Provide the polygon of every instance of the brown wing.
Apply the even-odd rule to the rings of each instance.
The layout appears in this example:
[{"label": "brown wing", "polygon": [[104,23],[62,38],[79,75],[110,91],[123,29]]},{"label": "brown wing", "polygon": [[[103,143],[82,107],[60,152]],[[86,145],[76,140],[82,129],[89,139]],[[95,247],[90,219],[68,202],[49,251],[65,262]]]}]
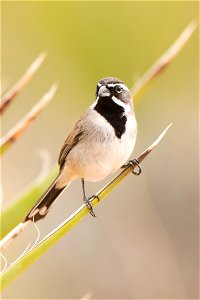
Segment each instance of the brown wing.
[{"label": "brown wing", "polygon": [[59,157],[58,162],[60,166],[60,170],[62,168],[67,156],[72,149],[80,140],[83,136],[83,127],[84,127],[82,122],[81,122],[84,117],[84,114],[75,124],[71,132],[68,136],[64,143],[63,147],[61,149]]}]

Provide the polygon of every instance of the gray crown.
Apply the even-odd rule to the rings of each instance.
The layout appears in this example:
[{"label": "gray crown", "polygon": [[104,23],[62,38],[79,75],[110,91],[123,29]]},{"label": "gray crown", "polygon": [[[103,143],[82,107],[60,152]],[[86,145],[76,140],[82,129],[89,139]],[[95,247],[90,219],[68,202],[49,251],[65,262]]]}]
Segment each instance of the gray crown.
[{"label": "gray crown", "polygon": [[113,84],[122,83],[123,85],[123,83],[120,79],[113,77],[105,77],[107,78],[102,78],[99,82],[98,84],[102,85]]}]

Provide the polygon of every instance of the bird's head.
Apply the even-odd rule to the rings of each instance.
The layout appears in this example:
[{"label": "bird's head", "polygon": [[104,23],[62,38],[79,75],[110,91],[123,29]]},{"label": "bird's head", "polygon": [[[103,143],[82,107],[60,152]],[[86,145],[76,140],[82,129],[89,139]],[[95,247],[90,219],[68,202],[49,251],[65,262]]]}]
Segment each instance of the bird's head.
[{"label": "bird's head", "polygon": [[112,77],[107,77],[100,80],[97,85],[96,94],[97,97],[102,98],[107,97],[107,98],[112,100],[119,105],[124,106],[124,104],[130,104],[132,107],[132,96],[127,86],[119,79]]}]

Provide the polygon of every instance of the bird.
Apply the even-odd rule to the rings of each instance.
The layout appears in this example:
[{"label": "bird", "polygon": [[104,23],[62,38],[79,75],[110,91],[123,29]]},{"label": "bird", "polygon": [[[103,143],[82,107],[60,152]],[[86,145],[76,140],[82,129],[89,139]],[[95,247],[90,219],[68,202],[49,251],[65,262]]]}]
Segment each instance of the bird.
[{"label": "bird", "polygon": [[[89,108],[83,113],[73,127],[65,141],[61,149],[58,161],[60,168],[59,172],[56,178],[47,190],[36,203],[25,217],[23,222],[32,221],[36,222],[44,218],[47,214],[51,206],[60,194],[77,178],[81,179],[83,194],[83,201],[87,206],[92,216],[96,217],[90,201],[92,197],[87,198],[85,190],[85,181],[93,182],[102,180],[110,174],[127,165],[126,163],[133,151],[135,145],[137,134],[137,123],[134,111],[132,95],[129,89],[120,79],[113,77],[107,77],[99,80],[96,89],[96,98]],[[136,175],[140,173],[141,169],[137,160],[130,160],[128,164],[135,163],[138,165],[139,171]]]}]

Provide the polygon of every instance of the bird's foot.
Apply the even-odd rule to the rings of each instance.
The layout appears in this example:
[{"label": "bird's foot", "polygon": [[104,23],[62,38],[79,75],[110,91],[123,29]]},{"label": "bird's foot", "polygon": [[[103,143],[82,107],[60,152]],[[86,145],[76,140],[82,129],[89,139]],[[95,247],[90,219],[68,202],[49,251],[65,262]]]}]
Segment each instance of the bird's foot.
[{"label": "bird's foot", "polygon": [[138,171],[133,170],[132,173],[137,176],[141,174],[142,170],[139,164],[139,161],[136,159],[132,159],[134,160],[131,160],[126,164],[121,167],[124,168],[131,165],[131,166],[136,165],[137,165]]},{"label": "bird's foot", "polygon": [[93,217],[97,217],[96,216],[93,209],[91,202],[94,198],[97,198],[99,202],[99,197],[96,195],[94,195],[88,198],[84,197],[83,202],[84,200],[84,202],[87,206],[90,211],[90,213]]}]

